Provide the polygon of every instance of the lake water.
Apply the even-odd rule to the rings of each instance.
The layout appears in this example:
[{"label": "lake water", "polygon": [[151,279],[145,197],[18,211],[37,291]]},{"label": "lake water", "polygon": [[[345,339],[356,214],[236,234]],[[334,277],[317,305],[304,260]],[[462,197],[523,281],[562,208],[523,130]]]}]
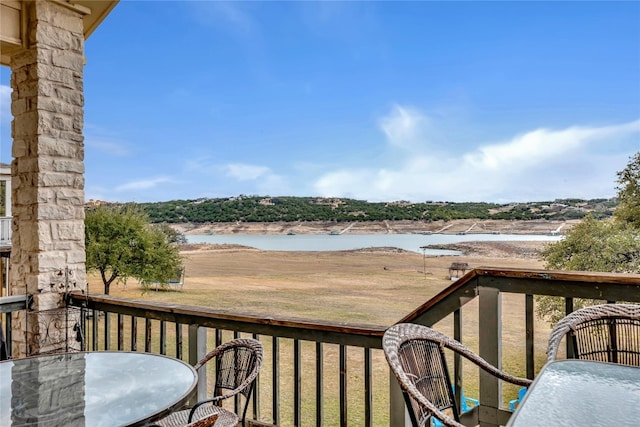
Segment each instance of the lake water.
[{"label": "lake water", "polygon": [[[327,251],[350,250],[374,247],[395,247],[423,254],[422,246],[455,243],[470,241],[557,241],[562,237],[556,236],[539,235],[477,234],[454,235],[444,234],[432,234],[428,235],[416,234],[382,234],[360,235],[349,234],[335,235],[322,234],[316,235],[186,235],[188,243],[236,244],[268,251]],[[425,249],[424,254],[429,255],[454,255],[460,253],[456,251],[433,249]]]}]

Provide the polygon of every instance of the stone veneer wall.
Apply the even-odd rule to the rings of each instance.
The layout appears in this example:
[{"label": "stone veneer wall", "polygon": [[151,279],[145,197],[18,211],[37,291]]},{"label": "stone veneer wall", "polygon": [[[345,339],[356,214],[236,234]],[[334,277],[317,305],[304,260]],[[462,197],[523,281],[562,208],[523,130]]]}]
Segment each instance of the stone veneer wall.
[{"label": "stone veneer wall", "polygon": [[[28,47],[11,57],[12,114],[13,159],[12,168],[12,246],[10,280],[12,294],[25,294],[33,296],[28,315],[24,312],[13,315],[14,357],[55,350],[46,327],[47,323],[34,313],[62,308],[65,288],[84,289],[86,281],[84,235],[84,187],[83,88],[84,42],[82,14],[71,6],[45,1],[24,3],[28,14]],[[68,283],[60,283],[59,271],[72,271],[73,280]]]}]

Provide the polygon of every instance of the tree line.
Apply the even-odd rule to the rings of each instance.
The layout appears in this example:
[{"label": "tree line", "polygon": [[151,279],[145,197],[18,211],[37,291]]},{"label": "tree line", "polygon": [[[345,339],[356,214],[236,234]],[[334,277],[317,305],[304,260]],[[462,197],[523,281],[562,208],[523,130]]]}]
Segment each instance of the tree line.
[{"label": "tree line", "polygon": [[617,199],[564,199],[542,202],[501,204],[480,202],[476,203],[438,202],[429,201],[421,203],[413,203],[405,201],[387,202],[371,202],[347,198],[244,196],[240,195],[236,197],[170,201],[138,204],[139,208],[146,214],[152,223],[198,223],[221,222],[261,222],[332,221],[340,222],[396,220],[429,221],[465,219],[546,220],[559,220],[580,219],[589,214],[595,218],[601,219],[611,216],[617,203]]}]

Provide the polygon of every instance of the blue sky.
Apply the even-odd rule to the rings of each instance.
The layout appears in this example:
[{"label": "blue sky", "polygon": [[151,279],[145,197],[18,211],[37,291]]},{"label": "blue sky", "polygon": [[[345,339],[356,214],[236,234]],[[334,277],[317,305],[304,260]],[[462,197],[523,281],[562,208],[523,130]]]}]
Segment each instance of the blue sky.
[{"label": "blue sky", "polygon": [[[640,2],[516,2],[354,1],[306,2],[121,1],[85,44],[85,131],[86,199],[139,202],[244,195],[349,197],[373,201],[428,200],[509,202],[550,200],[567,197],[591,198],[615,196],[616,174],[640,148]],[[0,162],[11,162],[9,68],[0,67]]]}]

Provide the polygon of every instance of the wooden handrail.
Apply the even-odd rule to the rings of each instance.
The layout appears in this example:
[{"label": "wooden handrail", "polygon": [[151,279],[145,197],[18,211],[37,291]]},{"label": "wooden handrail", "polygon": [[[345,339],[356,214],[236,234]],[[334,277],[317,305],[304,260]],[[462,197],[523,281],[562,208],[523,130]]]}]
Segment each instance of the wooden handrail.
[{"label": "wooden handrail", "polygon": [[0,313],[8,313],[22,310],[26,309],[27,305],[27,299],[26,295],[16,295],[10,296],[0,297]]},{"label": "wooden handrail", "polygon": [[295,318],[282,318],[260,315],[247,315],[225,310],[220,310],[203,307],[182,305],[163,302],[153,302],[96,294],[85,294],[73,291],[70,295],[70,304],[76,306],[86,306],[86,308],[184,324],[197,324],[201,326],[242,332],[246,332],[304,340],[376,348],[382,348],[381,342],[386,326],[374,325],[368,325]]},{"label": "wooden handrail", "polygon": [[[584,298],[640,302],[640,274],[590,272],[528,269],[499,269],[487,267],[479,267],[472,270],[418,307],[398,322],[410,322],[424,324],[430,326],[436,323],[478,295],[478,287],[485,286],[499,289],[501,292],[555,296],[570,298]],[[549,286],[549,282],[556,282],[557,286]]]}]

